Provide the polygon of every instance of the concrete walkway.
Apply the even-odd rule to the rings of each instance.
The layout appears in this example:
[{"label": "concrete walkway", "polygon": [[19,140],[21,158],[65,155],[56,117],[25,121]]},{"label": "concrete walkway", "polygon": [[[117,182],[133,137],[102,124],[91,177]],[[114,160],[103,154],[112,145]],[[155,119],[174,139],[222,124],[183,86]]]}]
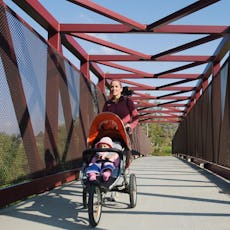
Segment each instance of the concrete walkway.
[{"label": "concrete walkway", "polygon": [[[223,180],[204,170],[173,157],[147,157],[134,160],[130,171],[135,173],[137,177],[138,190],[137,205],[133,210],[129,208],[129,195],[118,193],[117,202],[108,202],[103,208],[101,220],[96,229],[108,229],[115,230],[120,229],[141,230],[139,229],[151,230],[155,229],[160,230],[230,230],[230,182]],[[67,230],[88,229],[92,229],[89,226],[87,210],[82,208],[82,188],[80,182],[76,181],[38,196],[29,199],[14,206],[0,210],[0,225],[1,229],[11,230],[20,229],[26,230],[69,229]]]}]

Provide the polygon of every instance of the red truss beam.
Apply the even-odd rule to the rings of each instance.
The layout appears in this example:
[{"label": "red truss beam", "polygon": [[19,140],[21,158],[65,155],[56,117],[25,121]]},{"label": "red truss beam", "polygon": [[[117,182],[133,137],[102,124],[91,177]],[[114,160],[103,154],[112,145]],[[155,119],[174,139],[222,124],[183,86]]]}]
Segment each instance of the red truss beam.
[{"label": "red truss beam", "polygon": [[150,119],[165,120],[175,120],[177,121],[183,119],[183,116],[176,116],[164,114],[160,115],[150,115],[146,114],[146,115],[142,117],[141,115],[140,118],[141,120]]},{"label": "red truss beam", "polygon": [[169,87],[177,85],[179,85],[193,81],[195,80],[192,79],[186,79],[182,80],[170,83],[159,86],[157,86],[157,89],[160,90],[163,88]]},{"label": "red truss beam", "polygon": [[156,61],[160,62],[164,61],[165,63],[165,61],[170,62],[196,62],[200,63],[199,62],[203,63],[210,62],[213,58],[212,56],[196,55],[197,56],[191,55],[165,55],[164,57],[152,58]]},{"label": "red truss beam", "polygon": [[[191,97],[185,96],[168,96],[166,97],[165,97],[162,99],[160,100],[187,100]],[[152,100],[152,99],[156,100],[159,98],[156,96],[132,96],[132,99],[135,100]]]},{"label": "red truss beam", "polygon": [[[123,73],[119,74],[105,73],[105,78],[110,79],[126,79],[131,78],[135,79],[152,78],[154,77],[154,74],[153,74],[147,76],[139,74],[129,74]],[[167,79],[191,79],[195,80],[203,77],[199,74],[166,74],[158,77],[158,78]]]},{"label": "red truss beam", "polygon": [[150,110],[147,109],[142,112],[139,112],[140,115],[144,113],[181,113],[185,112],[178,109],[174,109],[176,108],[171,109],[165,108],[168,110],[160,110],[159,109],[157,110],[158,109],[154,110],[156,109],[152,110],[148,109]]},{"label": "red truss beam", "polygon": [[[196,89],[195,87],[189,86],[185,86],[181,87],[163,87],[159,90],[166,91],[192,91]],[[132,90],[137,91],[154,90],[158,90],[156,86],[155,88],[153,85],[153,87],[145,85],[137,87],[130,87]],[[121,81],[124,82],[126,81]]]},{"label": "red truss beam", "polygon": [[158,89],[163,90],[181,91],[190,91],[194,90],[194,87],[186,86],[179,86],[181,87],[171,86],[174,85],[180,84],[178,82],[165,85],[159,86],[155,87],[157,86],[151,86],[130,81],[122,79],[120,81],[124,83],[134,85],[138,87],[135,87],[131,86],[133,87],[129,87],[134,90],[134,89],[135,88],[135,90],[160,90]]},{"label": "red truss beam", "polygon": [[141,74],[146,76],[153,77],[153,75],[149,73],[142,71],[132,68],[121,65],[115,63],[104,61],[98,61],[97,63],[108,66],[118,69],[127,71],[137,74]]},{"label": "red truss beam", "polygon": [[148,123],[180,123],[181,120],[177,119],[178,120],[156,120],[147,119],[143,120],[141,120],[139,121],[143,124]]},{"label": "red truss beam", "polygon": [[153,96],[145,94],[141,95],[135,96],[136,95],[132,96],[132,99],[137,101],[138,100],[153,100],[151,99],[156,100],[157,98],[157,96]]},{"label": "red truss beam", "polygon": [[59,29],[59,23],[52,15],[52,14],[47,11],[45,7],[36,0],[11,0],[27,13],[44,28],[47,30],[51,30],[52,29],[56,31],[60,30]]},{"label": "red truss beam", "polygon": [[[96,44],[102,45],[128,54],[133,54],[131,55],[90,55],[90,60],[93,61],[115,61],[113,60],[122,61],[145,61],[149,60],[162,61],[173,61],[202,62],[206,62],[210,61],[212,57],[206,56],[166,56],[167,54],[171,54],[173,53],[182,51],[189,48],[209,42],[216,39],[220,37],[221,36],[216,35],[208,36],[194,41],[174,48],[156,55],[151,55],[153,56],[148,55],[129,49],[125,47],[119,46],[110,42],[91,36],[90,35],[75,33],[73,35],[79,38],[92,42]],[[134,55],[136,56],[131,56]],[[162,57],[165,56],[167,57]]]},{"label": "red truss beam", "polygon": [[203,64],[203,62],[193,63],[192,63],[182,66],[172,69],[153,75],[152,74],[137,70],[133,68],[128,67],[114,63],[106,61],[97,61],[97,63],[108,66],[122,70],[128,71],[137,74],[141,74],[147,77],[158,77],[162,75],[164,75],[175,72],[187,69],[193,67]]},{"label": "red truss beam", "polygon": [[[166,115],[177,117],[181,116],[183,115],[178,115],[178,113],[175,114],[175,112],[165,111],[160,110],[156,110],[156,111],[151,112],[153,113],[144,111],[146,113],[140,113],[139,116],[140,118],[142,115],[146,117],[146,115],[152,116],[156,116],[157,113],[158,115],[158,116],[162,114],[163,115],[164,114],[168,114]],[[152,114],[154,115],[151,115]]]},{"label": "red truss beam", "polygon": [[198,66],[202,64],[205,64],[205,62],[195,62],[188,64],[174,68],[175,69],[171,69],[154,75],[157,77],[162,76],[160,75],[165,75],[167,74],[176,72],[188,69],[194,67]]},{"label": "red truss beam", "polygon": [[224,35],[229,34],[229,26],[223,26],[205,25],[165,25],[158,28],[151,32],[158,33],[179,34],[200,34],[219,35]]},{"label": "red truss beam", "polygon": [[147,57],[144,58],[139,56],[133,55],[90,55],[90,61],[138,61],[142,60],[145,61],[149,61],[151,60],[151,56]]},{"label": "red truss beam", "polygon": [[139,30],[142,30],[146,28],[146,26],[135,21],[108,9],[101,6],[97,4],[90,1],[80,0],[68,0],[68,1],[81,6],[92,11],[93,11],[106,17],[114,20],[125,25],[127,25],[131,28]]},{"label": "red truss beam", "polygon": [[106,61],[97,61],[97,63],[108,66],[122,70],[128,71],[133,73],[136,74],[144,75],[146,77],[158,77],[158,78],[162,75],[166,75],[171,73],[183,70],[197,66],[206,63],[204,62],[195,62],[182,66],[159,73],[154,75],[149,73],[137,70],[133,68],[128,67],[114,63]]},{"label": "red truss beam", "polygon": [[151,58],[150,54],[149,56],[145,55],[145,59],[144,56],[134,56],[135,54],[133,55],[90,55],[89,58],[90,61],[156,61],[163,62],[167,61],[172,62],[199,62],[203,63],[211,61],[214,58],[211,56],[203,56],[185,55],[168,55],[163,57],[155,58]]},{"label": "red truss beam", "polygon": [[149,78],[153,78],[154,74],[146,74],[148,75],[140,74],[131,73],[125,74],[127,73],[123,74],[124,73],[115,74],[105,73],[105,78],[110,79],[138,79]]},{"label": "red truss beam", "polygon": [[[122,46],[120,46],[104,40],[102,39],[96,38],[96,37],[84,34],[74,33],[76,34],[71,34],[74,36],[88,41],[92,42],[96,44],[102,45],[106,47],[114,49],[118,51],[125,52],[123,53],[131,54],[144,59],[150,59],[151,57],[152,56],[148,55],[132,50]],[[93,59],[92,61],[94,61]]]},{"label": "red truss beam", "polygon": [[162,75],[157,78],[162,78],[166,79],[164,78],[175,79],[182,79],[180,78],[185,79],[195,79],[193,80],[197,79],[202,78],[202,75],[198,74],[164,74],[166,75]]},{"label": "red truss beam", "polygon": [[183,106],[177,107],[166,107],[150,106],[144,106],[146,107],[138,108],[139,113],[147,113],[149,114],[148,110],[149,111],[154,111],[152,110],[156,111],[154,110],[163,111],[161,110],[165,111],[167,110],[173,112],[173,113],[177,113],[181,114],[182,113],[184,114],[185,113],[184,108]]},{"label": "red truss beam", "polygon": [[180,103],[173,103],[169,104],[161,105],[161,107],[183,107],[187,105],[186,103],[181,104],[183,103],[178,104]]},{"label": "red truss beam", "polygon": [[147,26],[147,30],[153,30],[163,25],[171,23],[183,17],[193,13],[201,9],[217,2],[221,0],[203,0],[201,1],[197,1],[194,3],[184,8],[173,13],[172,14],[165,17]]},{"label": "red truss beam", "polygon": [[173,48],[163,52],[155,55],[151,57],[153,58],[151,59],[155,59],[157,60],[162,57],[164,56],[178,52],[184,51],[184,50],[195,47],[202,44],[215,40],[221,37],[218,35],[210,35],[212,36],[207,36],[200,39],[195,40],[191,42],[184,44],[180,46],[176,47]]},{"label": "red truss beam", "polygon": [[91,69],[91,71],[92,69],[95,75],[96,73],[96,77],[97,75],[99,79],[104,79],[105,78],[104,73],[99,66],[95,63],[90,63]]},{"label": "red truss beam", "polygon": [[151,108],[149,107],[157,107],[158,105],[158,103],[143,102],[139,101],[137,102],[138,108],[143,107],[148,107],[148,108],[142,108],[145,109]]},{"label": "red truss beam", "polygon": [[[152,107],[158,107],[159,105],[159,103],[142,102],[139,102],[138,105],[138,107],[147,107],[145,106]],[[173,103],[169,104],[161,105],[160,107],[164,108],[167,107],[182,107],[186,106],[186,103]]]},{"label": "red truss beam", "polygon": [[89,59],[88,54],[80,45],[73,37],[69,35],[65,35],[62,39],[63,44],[77,57],[81,60],[83,60],[87,61]]},{"label": "red truss beam", "polygon": [[[134,31],[133,29],[126,25],[120,24],[60,24],[60,31],[66,33],[126,33]],[[142,30],[144,32],[145,30],[146,29]]]},{"label": "red truss beam", "polygon": [[142,124],[142,121],[147,120],[155,120],[159,121],[159,122],[163,120],[163,121],[167,121],[171,123],[170,121],[172,121],[172,120],[176,122],[182,121],[181,120],[185,117],[181,117],[165,116],[159,117],[159,116],[157,117],[149,115],[150,116],[146,115],[145,117],[140,117],[139,119]]},{"label": "red truss beam", "polygon": [[223,36],[229,34],[230,27],[228,26],[203,25],[164,25],[159,28],[149,31],[145,29],[141,30],[135,30],[126,25],[120,24],[62,24],[64,23],[60,24],[60,31],[66,33],[138,33],[151,34],[149,33],[156,34],[203,34],[216,35]]},{"label": "red truss beam", "polygon": [[151,86],[153,87],[143,84],[142,84],[135,82],[130,81],[122,79],[120,81],[127,84],[131,84],[136,86],[139,87],[144,88],[149,87],[153,90],[157,89],[156,88],[156,86]]},{"label": "red truss beam", "polygon": [[[215,58],[212,63],[209,63],[206,67],[206,68],[203,73],[204,77],[204,79],[206,79],[212,74],[213,68],[213,63],[217,63],[223,58],[226,53],[230,48],[230,41],[229,37],[224,37],[214,53]],[[190,108],[191,109],[190,105],[194,102],[194,100],[196,97],[196,92],[200,90],[202,87],[203,81],[199,81],[201,82],[196,86],[197,90],[192,94],[190,102],[188,106],[187,107],[187,111],[185,112],[189,112]]]}]

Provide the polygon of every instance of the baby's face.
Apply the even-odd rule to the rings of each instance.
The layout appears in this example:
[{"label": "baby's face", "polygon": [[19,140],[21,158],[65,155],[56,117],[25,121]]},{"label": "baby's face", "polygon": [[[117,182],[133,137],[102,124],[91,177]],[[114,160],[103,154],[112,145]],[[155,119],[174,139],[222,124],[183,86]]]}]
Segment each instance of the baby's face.
[{"label": "baby's face", "polygon": [[99,148],[110,148],[110,146],[104,143],[101,143],[99,146]]}]

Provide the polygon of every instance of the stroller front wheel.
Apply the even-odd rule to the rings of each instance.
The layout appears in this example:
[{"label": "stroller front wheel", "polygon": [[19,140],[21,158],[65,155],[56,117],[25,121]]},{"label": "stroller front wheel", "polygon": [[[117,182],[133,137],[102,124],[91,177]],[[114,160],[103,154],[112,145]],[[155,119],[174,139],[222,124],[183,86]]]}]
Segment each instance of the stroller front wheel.
[{"label": "stroller front wheel", "polygon": [[130,174],[129,183],[129,189],[130,203],[130,207],[133,208],[136,206],[137,198],[137,191],[136,178],[135,174]]},{"label": "stroller front wheel", "polygon": [[98,185],[93,185],[92,183],[89,188],[88,206],[89,223],[90,221],[91,226],[95,227],[99,222],[101,217],[102,209],[102,196],[100,188]]}]

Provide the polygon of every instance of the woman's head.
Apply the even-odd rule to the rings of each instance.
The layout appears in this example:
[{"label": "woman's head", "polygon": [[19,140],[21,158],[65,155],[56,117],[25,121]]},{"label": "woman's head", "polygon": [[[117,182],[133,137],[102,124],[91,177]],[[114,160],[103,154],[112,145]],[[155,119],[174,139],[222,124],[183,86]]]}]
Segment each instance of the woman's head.
[{"label": "woman's head", "polygon": [[123,89],[122,86],[121,82],[120,82],[117,80],[112,80],[110,84],[110,92],[111,96],[115,99],[119,99],[121,95]]}]

